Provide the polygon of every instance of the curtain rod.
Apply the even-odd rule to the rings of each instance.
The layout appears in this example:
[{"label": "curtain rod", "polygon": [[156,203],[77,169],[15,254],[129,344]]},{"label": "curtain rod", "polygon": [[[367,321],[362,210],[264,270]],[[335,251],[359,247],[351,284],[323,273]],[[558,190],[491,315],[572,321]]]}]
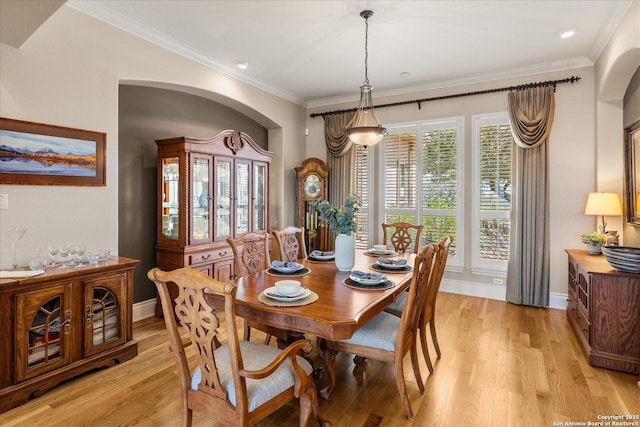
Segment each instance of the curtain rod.
[{"label": "curtain rod", "polygon": [[[384,104],[374,106],[375,109],[418,103],[418,108],[421,109],[421,103],[425,102],[448,99],[477,95],[507,91],[522,90],[537,87],[554,86],[554,93],[555,91],[555,85],[563,83],[574,83],[582,78],[578,76],[572,76],[572,77],[564,79],[530,83],[514,86],[505,87],[485,90],[456,94],[439,96],[435,97]],[[357,110],[357,108],[352,108],[350,109],[336,110],[327,112],[310,114],[311,119],[319,116],[326,117],[324,116],[339,114],[347,112],[352,112]]]}]

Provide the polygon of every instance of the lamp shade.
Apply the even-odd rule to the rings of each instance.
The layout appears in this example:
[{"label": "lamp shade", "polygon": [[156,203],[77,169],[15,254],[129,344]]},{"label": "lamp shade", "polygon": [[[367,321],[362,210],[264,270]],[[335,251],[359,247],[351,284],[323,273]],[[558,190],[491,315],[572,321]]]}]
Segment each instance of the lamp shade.
[{"label": "lamp shade", "polygon": [[587,201],[584,213],[586,215],[613,216],[622,216],[622,207],[620,198],[617,193],[595,192],[588,195]]},{"label": "lamp shade", "polygon": [[360,102],[357,110],[352,119],[348,124],[345,131],[351,141],[356,144],[366,146],[376,144],[382,140],[386,133],[386,129],[381,124],[374,112],[371,97],[371,86],[364,84],[361,88],[361,93]]}]

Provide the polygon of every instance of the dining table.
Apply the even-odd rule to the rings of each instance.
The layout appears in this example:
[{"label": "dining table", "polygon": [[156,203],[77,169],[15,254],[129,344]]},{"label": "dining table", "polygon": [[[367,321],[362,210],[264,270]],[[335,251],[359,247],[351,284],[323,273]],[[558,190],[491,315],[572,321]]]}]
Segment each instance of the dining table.
[{"label": "dining table", "polygon": [[[278,345],[282,347],[309,334],[314,335],[321,343],[323,339],[332,341],[348,339],[362,326],[382,311],[409,287],[412,276],[412,268],[416,254],[392,254],[383,256],[393,260],[406,259],[406,268],[381,271],[377,262],[379,257],[368,250],[356,249],[354,267],[348,271],[338,271],[334,260],[314,261],[312,256],[296,261],[305,267],[297,274],[278,274],[271,267],[237,279],[236,300],[235,313],[239,316],[247,320],[270,326],[286,332],[287,338],[284,343],[280,338]],[[308,289],[313,297],[298,304],[282,303],[266,300],[265,290],[273,289],[275,282],[286,279],[298,280],[304,288]],[[348,280],[354,271],[366,273],[384,273],[390,282],[388,287],[366,286],[353,287],[354,283]],[[215,307],[221,305],[213,296],[209,302]]]}]

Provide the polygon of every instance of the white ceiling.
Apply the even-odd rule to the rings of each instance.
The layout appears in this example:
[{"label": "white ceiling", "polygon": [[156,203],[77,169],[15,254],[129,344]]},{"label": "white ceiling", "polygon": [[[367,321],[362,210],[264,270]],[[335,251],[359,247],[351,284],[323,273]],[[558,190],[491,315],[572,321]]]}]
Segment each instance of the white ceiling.
[{"label": "white ceiling", "polygon": [[[66,5],[96,17],[301,105],[316,106],[356,99],[364,77],[364,58],[365,20],[358,15],[365,8],[375,12],[369,20],[369,44],[368,75],[376,96],[517,76],[523,76],[523,83],[531,81],[524,76],[539,72],[570,69],[593,64],[630,5],[632,0],[613,0],[445,1],[321,0],[315,1],[239,0],[225,1],[70,0]],[[559,31],[574,27],[578,31],[573,38],[559,39]],[[239,61],[247,61],[250,67],[242,72],[235,65]],[[402,72],[410,73],[409,77],[401,77]]]}]

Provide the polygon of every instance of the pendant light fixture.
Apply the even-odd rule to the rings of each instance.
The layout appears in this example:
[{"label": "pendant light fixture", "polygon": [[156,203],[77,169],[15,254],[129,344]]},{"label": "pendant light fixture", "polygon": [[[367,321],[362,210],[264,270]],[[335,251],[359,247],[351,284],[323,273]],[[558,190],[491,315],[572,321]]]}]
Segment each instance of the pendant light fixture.
[{"label": "pendant light fixture", "polygon": [[371,92],[372,88],[369,83],[368,76],[368,20],[374,13],[370,10],[364,10],[359,15],[365,19],[365,79],[363,84],[360,88],[360,99],[358,108],[354,116],[345,128],[345,131],[351,141],[356,144],[365,146],[374,145],[381,141],[387,133],[387,129],[383,127],[374,113]]}]

